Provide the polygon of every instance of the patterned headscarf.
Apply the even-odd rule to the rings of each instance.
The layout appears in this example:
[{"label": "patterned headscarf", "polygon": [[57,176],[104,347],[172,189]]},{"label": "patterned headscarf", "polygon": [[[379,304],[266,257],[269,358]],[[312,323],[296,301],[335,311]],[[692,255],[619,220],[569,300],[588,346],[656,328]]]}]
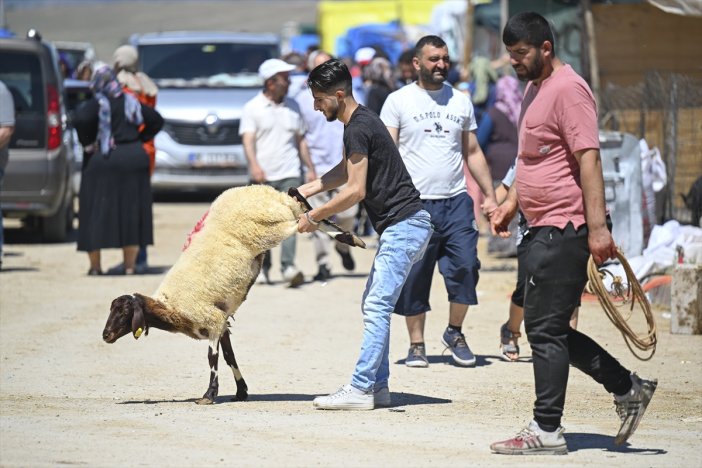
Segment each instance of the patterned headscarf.
[{"label": "patterned headscarf", "polygon": [[363,78],[374,83],[384,84],[392,90],[395,87],[393,79],[391,62],[383,57],[374,57],[371,61],[363,70]]},{"label": "patterned headscarf", "polygon": [[517,127],[523,96],[519,82],[514,76],[504,76],[497,80],[496,85],[496,100],[495,107],[508,117],[513,124]]},{"label": "patterned headscarf", "polygon": [[117,98],[124,95],[124,107],[126,120],[138,126],[143,123],[143,118],[139,101],[133,96],[127,93],[123,93],[121,88],[112,69],[106,65],[97,69],[94,73],[90,86],[99,104],[99,109],[98,140],[100,147],[101,154],[108,156],[110,152],[115,146],[111,130],[111,110],[110,103],[108,98]]}]

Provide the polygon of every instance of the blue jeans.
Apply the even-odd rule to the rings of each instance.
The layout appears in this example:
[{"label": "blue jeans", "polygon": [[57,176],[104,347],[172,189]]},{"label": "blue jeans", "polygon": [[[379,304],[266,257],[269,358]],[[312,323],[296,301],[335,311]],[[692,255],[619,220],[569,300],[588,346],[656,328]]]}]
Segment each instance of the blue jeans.
[{"label": "blue jeans", "polygon": [[387,386],[389,377],[389,340],[391,316],[402,288],[409,274],[412,265],[422,258],[431,237],[433,230],[429,213],[423,209],[408,218],[390,226],[380,236],[377,252],[368,278],[363,296],[362,307],[364,326],[363,337],[360,356],[353,374],[351,385],[363,391]]}]

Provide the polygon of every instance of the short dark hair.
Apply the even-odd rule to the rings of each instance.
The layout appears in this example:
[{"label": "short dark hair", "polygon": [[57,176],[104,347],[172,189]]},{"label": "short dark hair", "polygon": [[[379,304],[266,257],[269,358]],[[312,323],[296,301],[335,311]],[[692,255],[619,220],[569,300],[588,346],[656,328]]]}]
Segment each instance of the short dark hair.
[{"label": "short dark hair", "polygon": [[320,91],[329,94],[337,90],[342,89],[347,95],[352,96],[352,78],[347,66],[341,61],[337,59],[331,59],[314,68],[310,73],[307,80],[308,87],[313,91]]},{"label": "short dark hair", "polygon": [[414,49],[405,49],[400,55],[398,59],[398,63],[401,64],[412,64],[414,55]]},{"label": "short dark hair", "polygon": [[512,16],[505,25],[502,38],[503,42],[506,46],[511,46],[521,41],[530,46],[539,47],[546,41],[551,42],[553,54],[555,57],[556,49],[553,32],[548,21],[541,15],[535,12],[521,12]]},{"label": "short dark hair", "polygon": [[430,45],[438,48],[447,47],[446,43],[443,39],[438,36],[434,35],[428,35],[423,37],[418,40],[415,46],[414,53],[415,57],[419,58],[421,55],[423,47],[427,45]]}]

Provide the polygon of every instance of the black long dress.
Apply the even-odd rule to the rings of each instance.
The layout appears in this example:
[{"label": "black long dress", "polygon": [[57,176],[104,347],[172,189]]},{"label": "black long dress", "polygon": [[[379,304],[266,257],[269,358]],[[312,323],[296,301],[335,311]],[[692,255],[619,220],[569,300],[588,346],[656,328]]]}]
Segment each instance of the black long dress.
[{"label": "black long dress", "polygon": [[[144,246],[153,244],[152,199],[149,170],[149,159],[141,143],[153,138],[163,125],[163,120],[159,113],[147,106],[141,106],[144,123],[142,131],[126,119],[124,111],[124,96],[110,99],[111,113],[111,130],[115,145],[108,155],[100,154],[99,144],[94,154],[85,162],[81,178],[77,250],[88,252],[106,248],[121,248],[127,246]],[[87,101],[76,110],[73,120],[80,142],[85,146],[95,143],[98,130],[98,102],[94,98]]]}]

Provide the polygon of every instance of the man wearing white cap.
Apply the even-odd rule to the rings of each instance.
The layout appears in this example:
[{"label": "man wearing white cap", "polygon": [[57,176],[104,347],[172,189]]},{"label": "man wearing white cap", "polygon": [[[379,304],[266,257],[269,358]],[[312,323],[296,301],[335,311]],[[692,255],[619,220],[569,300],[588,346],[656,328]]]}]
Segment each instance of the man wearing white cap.
[{"label": "man wearing white cap", "polygon": [[[249,170],[252,183],[269,185],[280,191],[287,192],[288,188],[299,186],[302,182],[301,161],[307,168],[306,176],[308,181],[316,179],[316,175],[304,136],[306,130],[299,106],[295,101],[287,97],[289,85],[289,74],[295,67],[279,59],[268,59],[259,66],[259,74],[264,81],[263,91],[244,105],[239,131],[249,166]],[[281,243],[281,269],[282,277],[289,287],[297,287],[305,281],[303,275],[294,264],[296,245],[296,237],[292,236]],[[269,272],[271,264],[270,252],[266,253],[259,281],[269,283]]]},{"label": "man wearing white cap", "polygon": [[363,70],[373,59],[376,55],[376,50],[371,47],[360,47],[354,54],[354,61],[358,66],[357,73],[352,73],[352,84],[354,97],[359,104],[366,105],[367,103],[367,93],[366,84],[364,81]]}]

